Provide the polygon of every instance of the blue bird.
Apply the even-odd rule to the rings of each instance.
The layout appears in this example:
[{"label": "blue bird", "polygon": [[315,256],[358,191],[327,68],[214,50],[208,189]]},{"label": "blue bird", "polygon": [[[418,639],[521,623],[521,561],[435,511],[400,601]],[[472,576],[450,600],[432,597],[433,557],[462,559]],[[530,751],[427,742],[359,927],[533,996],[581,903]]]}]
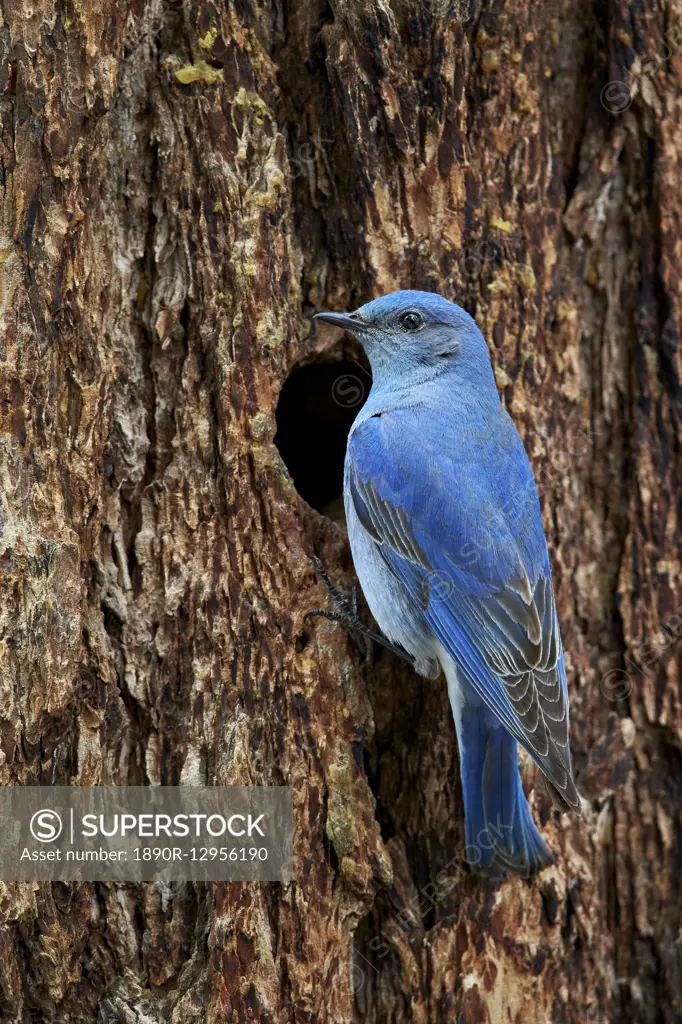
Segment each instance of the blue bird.
[{"label": "blue bird", "polygon": [[435,679],[443,670],[457,731],[465,813],[466,858],[484,873],[498,879],[512,874],[528,876],[555,861],[536,826],[522,788],[516,749],[519,742],[544,773],[555,804],[562,810],[581,807],[571,769],[567,683],[549,561],[534,476],[519,433],[500,401],[485,339],[467,312],[435,293],[403,290],[378,298],[350,313],[322,312],[315,318],[348,330],[362,343],[372,367],[372,389],[349,434],[344,473],[344,502],[353,562],[369,607],[390,645],[409,659],[419,673]]}]

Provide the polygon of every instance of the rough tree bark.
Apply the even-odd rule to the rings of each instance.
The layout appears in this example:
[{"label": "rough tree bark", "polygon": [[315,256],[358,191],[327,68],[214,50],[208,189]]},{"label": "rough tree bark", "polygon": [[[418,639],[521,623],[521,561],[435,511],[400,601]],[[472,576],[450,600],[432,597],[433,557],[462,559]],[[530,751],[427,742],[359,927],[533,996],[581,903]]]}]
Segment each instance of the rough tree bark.
[{"label": "rough tree bark", "polygon": [[[601,3],[441,0],[231,0],[3,1],[0,72],[1,545],[0,784],[285,784],[293,786],[296,818],[295,879],[291,884],[227,885],[0,884],[0,1011],[6,1022],[460,1022],[670,1022],[682,1020],[679,875],[682,852],[682,708],[680,704],[680,423],[682,6],[677,0]],[[455,740],[443,683],[422,680],[378,651],[370,663],[332,624],[303,624],[304,612],[325,600],[308,558],[317,553],[339,583],[351,583],[352,567],[343,525],[301,500],[274,443],[278,394],[288,374],[301,361],[339,356],[333,331],[310,327],[316,308],[349,308],[399,285],[437,290],[467,306],[488,337],[500,390],[526,441],[540,483],[568,663],[576,773],[591,810],[582,820],[554,815],[532,764],[523,770],[534,811],[557,855],[557,865],[532,882],[515,880],[497,888],[461,870],[463,835]]]}]

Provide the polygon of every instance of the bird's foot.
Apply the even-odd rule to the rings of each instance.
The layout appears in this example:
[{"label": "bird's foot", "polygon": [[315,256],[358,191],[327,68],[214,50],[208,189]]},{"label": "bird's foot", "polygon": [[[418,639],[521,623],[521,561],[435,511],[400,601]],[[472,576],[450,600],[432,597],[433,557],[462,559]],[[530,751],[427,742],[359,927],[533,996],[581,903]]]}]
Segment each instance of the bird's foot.
[{"label": "bird's foot", "polygon": [[401,647],[392,643],[386,638],[365,626],[357,614],[357,587],[353,584],[350,601],[346,597],[330,580],[325,568],[318,559],[313,557],[311,560],[316,572],[326,589],[336,610],[312,609],[305,614],[304,621],[311,617],[323,617],[330,621],[336,622],[345,627],[356,639],[364,655],[368,654],[367,638],[389,650],[415,668],[415,659]]}]

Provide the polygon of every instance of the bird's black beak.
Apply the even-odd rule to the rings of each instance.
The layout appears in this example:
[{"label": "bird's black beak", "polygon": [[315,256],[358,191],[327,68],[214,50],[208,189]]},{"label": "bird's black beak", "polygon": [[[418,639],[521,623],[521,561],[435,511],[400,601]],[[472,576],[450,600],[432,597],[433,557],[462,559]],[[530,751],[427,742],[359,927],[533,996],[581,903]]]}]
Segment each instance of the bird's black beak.
[{"label": "bird's black beak", "polygon": [[366,329],[366,325],[355,314],[351,314],[336,312],[319,312],[321,313],[315,314],[313,318],[333,325],[339,327],[352,333],[357,333]]}]

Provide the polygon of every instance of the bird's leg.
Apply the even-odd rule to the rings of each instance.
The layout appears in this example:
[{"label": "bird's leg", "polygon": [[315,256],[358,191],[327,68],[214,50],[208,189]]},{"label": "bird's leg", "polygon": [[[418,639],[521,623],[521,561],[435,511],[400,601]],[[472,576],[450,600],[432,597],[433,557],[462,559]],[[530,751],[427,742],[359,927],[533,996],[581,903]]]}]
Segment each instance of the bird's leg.
[{"label": "bird's leg", "polygon": [[332,611],[320,609],[314,609],[307,612],[304,617],[304,621],[310,617],[320,616],[342,625],[356,637],[365,656],[367,652],[366,638],[382,646],[407,662],[414,668],[415,664],[414,658],[401,647],[392,643],[386,638],[364,625],[358,615],[357,608],[357,588],[353,584],[350,602],[342,592],[331,582],[323,565],[317,558],[311,558],[316,572],[327,591],[336,610]]}]

